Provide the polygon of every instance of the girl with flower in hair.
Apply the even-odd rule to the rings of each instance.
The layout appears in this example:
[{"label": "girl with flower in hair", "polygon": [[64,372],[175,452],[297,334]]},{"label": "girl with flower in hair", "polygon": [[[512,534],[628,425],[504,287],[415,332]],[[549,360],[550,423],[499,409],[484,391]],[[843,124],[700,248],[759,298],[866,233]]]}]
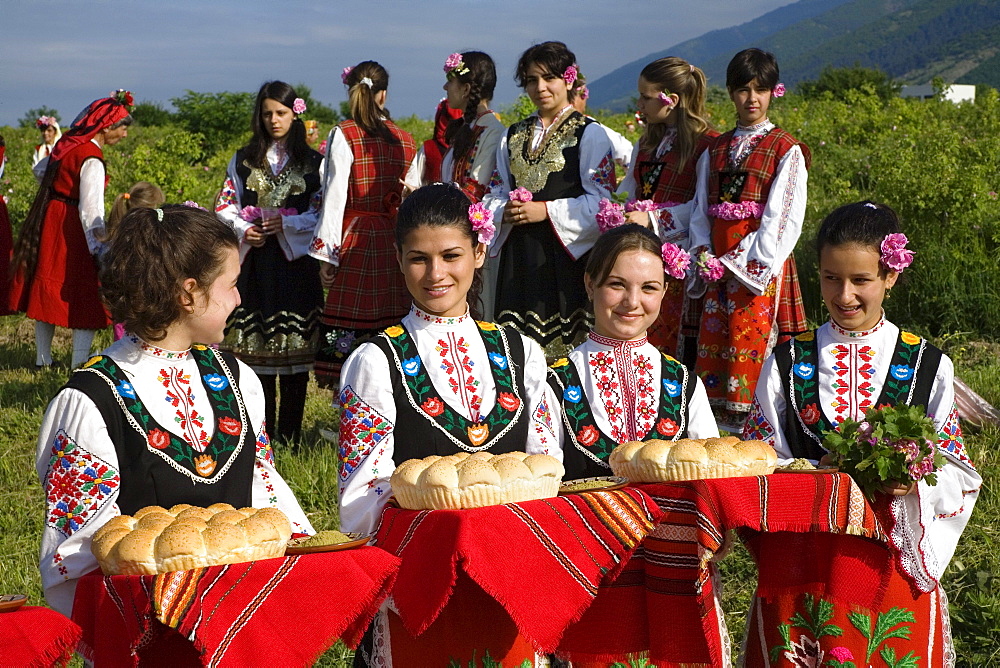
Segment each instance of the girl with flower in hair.
[{"label": "girl with flower in hair", "polygon": [[545,346],[555,344],[560,351],[577,344],[590,328],[583,278],[587,253],[600,234],[596,217],[601,199],[610,197],[615,185],[612,145],[599,124],[573,109],[574,87],[578,72],[575,55],[561,42],[548,41],[531,47],[519,57],[515,78],[537,108],[537,112],[510,127],[497,148],[497,164],[485,202],[502,225],[489,254],[499,257],[496,303],[496,320],[513,325]]},{"label": "girl with flower in hair", "polygon": [[[645,120],[644,132],[634,149],[628,172],[617,191],[632,198],[626,220],[652,228],[664,243],[674,243],[688,250],[690,218],[697,180],[695,166],[713,138],[719,136],[707,122],[705,109],[706,79],[702,70],[677,57],[665,57],[647,64],[640,73],[637,86],[639,110]],[[693,367],[702,301],[686,299],[684,282],[670,281],[658,317],[648,332],[650,342],[667,354],[677,356]]]},{"label": "girl with flower in hair", "polygon": [[660,352],[647,338],[647,329],[656,321],[667,283],[683,281],[690,261],[685,251],[673,244],[661,243],[654,232],[638,224],[625,224],[601,235],[588,256],[585,285],[594,310],[595,325],[585,342],[552,365],[549,375],[553,403],[562,404],[563,425],[559,431],[567,479],[610,475],[609,455],[616,446],[629,441],[653,439],[672,441],[684,438],[708,438],[720,436],[701,380],[675,359]]},{"label": "girl with flower in hair", "polygon": [[321,338],[316,360],[316,378],[320,386],[336,388],[343,362],[355,347],[387,326],[397,322],[407,313],[410,303],[405,284],[398,271],[393,244],[396,212],[401,202],[403,179],[416,153],[413,137],[395,125],[385,107],[389,77],[387,72],[378,62],[366,61],[343,71],[341,77],[348,89],[351,118],[341,121],[329,134],[325,159],[325,196],[320,222],[313,237],[309,253],[321,261],[320,273],[324,286],[329,289],[321,320]]},{"label": "girl with flower in hair", "polygon": [[75,367],[87,359],[96,330],[106,328],[110,322],[98,295],[97,258],[101,250],[105,219],[104,191],[108,180],[103,159],[103,146],[116,144],[126,137],[132,119],[130,112],[134,104],[131,92],[119,90],[88,105],[77,117],[50,154],[38,192],[14,246],[9,306],[11,310],[24,313],[35,322],[36,368],[52,365],[51,347],[55,326],[73,328],[71,365]]},{"label": "girl with flower in hair", "polygon": [[805,315],[792,252],[800,234],[805,212],[807,171],[812,156],[806,146],[767,119],[772,100],[785,94],[774,55],[757,49],[748,49],[735,55],[727,69],[727,88],[738,115],[737,127],[715,138],[698,160],[696,197],[690,225],[690,249],[703,264],[722,263],[721,277],[709,284],[696,280],[687,291],[692,298],[705,297],[699,332],[696,370],[705,382],[711,401],[727,409],[738,422],[749,407],[762,364],[775,343],[806,330]]},{"label": "girl with flower in hair", "polygon": [[[900,658],[912,651],[914,665],[952,665],[955,658],[949,631],[947,600],[939,582],[973,510],[982,480],[965,451],[955,398],[952,360],[926,341],[886,320],[882,303],[914,257],[894,211],[888,206],[867,201],[841,206],[824,219],[816,240],[823,301],[831,316],[827,323],[778,346],[764,364],[743,437],[771,443],[780,459],[805,458],[815,462],[825,457],[824,437],[847,421],[864,421],[869,409],[907,405],[919,407],[932,421],[938,437],[935,447],[946,463],[936,471],[936,485],[919,478],[916,483],[887,481],[871,501],[899,559],[877,613],[899,608],[898,620],[907,622],[888,644]],[[747,666],[767,663],[761,653],[774,650],[790,658],[807,645],[817,652],[852,654],[858,665],[868,665],[872,644],[847,615],[853,610],[833,599],[826,601],[833,613],[824,628],[837,627],[842,632],[814,637],[792,621],[803,608],[805,594],[798,583],[789,583],[787,592],[755,600],[745,651]],[[781,633],[781,625],[792,625],[793,633]],[[809,593],[815,600],[823,591]]]},{"label": "girl with flower in hair", "polygon": [[99,567],[90,547],[95,532],[113,517],[132,514],[146,506],[230,504],[235,507],[278,507],[287,515],[296,533],[314,533],[287,483],[277,473],[264,422],[264,395],[257,375],[232,355],[209,347],[222,341],[228,315],[240,303],[238,238],[232,227],[209,212],[175,204],[159,208],[135,208],[113,229],[101,269],[101,293],[115,321],[124,322],[129,333],[77,369],[48,405],[39,432],[35,465],[46,497],[46,520],[41,539],[40,572],[47,603],[64,614],[71,614],[78,578]]},{"label": "girl with flower in hair", "polygon": [[[558,420],[558,409],[546,402],[546,370],[544,354],[538,344],[509,327],[478,320],[475,307],[481,271],[495,228],[490,212],[454,185],[436,184],[421,187],[408,196],[399,209],[395,231],[397,263],[413,303],[404,319],[360,346],[345,362],[340,380],[339,499],[341,530],[372,533],[390,494],[389,479],[397,465],[408,459],[459,453],[523,451],[562,457],[552,428]],[[467,632],[455,627],[447,647],[429,647],[402,631],[389,642],[372,647],[368,636],[357,653],[355,665],[365,656],[371,665],[385,665],[381,660],[391,649],[393,661],[409,665],[445,665],[448,656],[460,658],[465,650],[482,652],[483,647],[460,648]],[[534,654],[528,642],[520,639],[503,659],[505,664],[517,665]],[[388,636],[385,608],[374,621],[380,637]]]},{"label": "girl with flower in hair", "polygon": [[[41,134],[41,143],[35,146],[32,157],[32,167],[36,168],[40,162],[49,156],[58,141],[62,135],[58,120],[55,116],[47,116],[43,115],[36,120],[35,124]],[[36,174],[36,178],[40,181],[44,173],[44,165]]]},{"label": "girl with flower in hair", "polygon": [[226,179],[216,205],[216,216],[234,227],[240,240],[241,273],[238,284],[244,301],[233,311],[222,346],[252,367],[261,378],[265,399],[266,425],[278,441],[289,442],[299,438],[309,377],[318,345],[318,319],[323,299],[317,263],[307,255],[323,202],[322,155],[309,147],[301,115],[307,106],[290,85],[280,81],[270,81],[259,88],[251,123],[253,134],[248,144],[236,152],[229,164]]}]

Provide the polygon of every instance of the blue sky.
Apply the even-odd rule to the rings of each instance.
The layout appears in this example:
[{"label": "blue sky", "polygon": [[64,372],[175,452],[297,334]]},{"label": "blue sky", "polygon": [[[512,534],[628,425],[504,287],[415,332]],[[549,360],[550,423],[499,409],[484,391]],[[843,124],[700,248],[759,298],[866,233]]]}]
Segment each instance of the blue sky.
[{"label": "blue sky", "polygon": [[511,78],[518,55],[529,45],[549,39],[563,40],[575,52],[582,69],[591,81],[626,63],[714,29],[741,24],[790,2],[786,0],[701,0],[694,2],[643,0],[578,0],[570,2],[455,0],[278,1],[236,0],[0,0],[0,125],[14,124],[27,110],[44,105],[58,109],[61,120],[69,122],[88,102],[118,87],[134,90],[137,100],[164,103],[190,89],[201,92],[255,91],[264,80],[277,79],[310,85],[316,98],[335,106],[346,97],[338,75],[343,67],[371,58],[379,61],[390,71],[389,107],[395,116],[415,114],[429,118],[443,93],[442,63],[450,52],[477,48],[490,54],[498,64],[498,83],[494,105],[497,109],[514,100],[519,92]]}]

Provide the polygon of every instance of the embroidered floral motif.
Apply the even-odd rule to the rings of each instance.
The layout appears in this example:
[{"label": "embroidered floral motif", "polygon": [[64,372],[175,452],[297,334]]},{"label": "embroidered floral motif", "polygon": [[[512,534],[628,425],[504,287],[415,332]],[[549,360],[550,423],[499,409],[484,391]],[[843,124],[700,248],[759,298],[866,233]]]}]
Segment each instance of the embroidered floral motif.
[{"label": "embroidered floral motif", "polygon": [[831,406],[835,411],[834,424],[838,424],[845,419],[858,419],[870,408],[873,400],[874,387],[872,381],[875,371],[873,361],[877,353],[871,346],[864,344],[838,344],[829,351],[835,360],[831,366],[835,374],[832,388],[836,394]]},{"label": "embroidered floral motif", "polygon": [[763,412],[759,403],[755,397],[751,406],[751,409],[743,426],[742,435],[743,440],[760,440],[765,442],[773,447],[775,434],[774,429],[770,424]]},{"label": "embroidered floral motif", "polygon": [[176,409],[174,420],[179,426],[182,431],[184,439],[199,453],[204,452],[208,444],[208,435],[204,428],[204,419],[194,407],[195,398],[190,383],[190,376],[173,367],[161,369],[158,379],[167,390],[165,400]]},{"label": "embroidered floral motif", "polygon": [[255,455],[257,459],[262,460],[274,466],[274,455],[266,429],[266,424],[262,424],[260,432],[257,437],[255,445]]},{"label": "embroidered floral motif", "polygon": [[49,464],[45,479],[47,510],[47,525],[58,530],[68,536],[83,527],[111,497],[120,485],[120,477],[117,471],[99,457],[83,449],[63,430],[59,430],[54,438],[50,452]]},{"label": "embroidered floral motif", "polygon": [[591,180],[597,187],[612,193],[615,188],[615,175],[613,155],[609,152],[603,158],[591,176]]},{"label": "embroidered floral motif", "polygon": [[340,478],[343,482],[354,473],[363,461],[376,446],[392,432],[393,425],[359,397],[349,385],[341,392],[340,399],[341,412],[338,451],[338,461]]},{"label": "embroidered floral motif", "polygon": [[332,244],[328,244],[319,237],[314,237],[310,244],[309,255],[320,258],[330,263],[339,265],[340,259],[340,249],[339,245]]},{"label": "embroidered floral motif", "polygon": [[[482,403],[482,397],[479,390],[481,383],[473,374],[474,362],[469,354],[469,347],[464,337],[456,337],[454,333],[449,332],[444,339],[439,339],[435,348],[441,358],[440,368],[447,374],[447,382],[453,394],[459,397],[462,406],[466,408],[473,421],[478,421]],[[410,375],[417,375],[406,370],[406,364],[408,360],[403,363],[404,371]],[[499,357],[504,357],[497,353],[493,353]]]},{"label": "embroidered floral motif", "polygon": [[234,184],[231,178],[226,178],[223,188],[218,198],[215,211],[219,212],[223,211],[230,206],[238,206],[238,199]]},{"label": "embroidered floral motif", "polygon": [[952,408],[946,420],[939,433],[938,447],[956,457],[961,461],[974,468],[974,464],[968,456],[964,444],[964,440],[959,421],[959,414],[957,405],[953,404]]}]

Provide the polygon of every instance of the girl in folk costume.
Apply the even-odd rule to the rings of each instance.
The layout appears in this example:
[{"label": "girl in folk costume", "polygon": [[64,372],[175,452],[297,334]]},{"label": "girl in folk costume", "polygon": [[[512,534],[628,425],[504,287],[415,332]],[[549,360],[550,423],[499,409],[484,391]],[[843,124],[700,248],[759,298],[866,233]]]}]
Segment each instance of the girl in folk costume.
[{"label": "girl in folk costume", "polygon": [[263,420],[264,399],[260,384],[252,370],[234,357],[206,346],[221,341],[228,315],[241,302],[236,283],[240,268],[234,230],[209,213],[185,206],[169,206],[162,209],[135,209],[112,234],[101,274],[103,296],[114,318],[125,323],[130,333],[79,368],[50,403],[43,418],[36,454],[36,468],[46,494],[47,511],[40,558],[42,582],[49,605],[69,616],[78,578],[98,567],[89,547],[94,532],[110,519],[150,505],[170,506],[183,503],[205,507],[221,501],[237,507],[278,507],[287,514],[297,532],[313,532],[293,495],[276,471]]},{"label": "girl in folk costume", "polygon": [[[703,72],[681,58],[667,57],[652,62],[644,67],[638,79],[639,109],[646,122],[645,129],[633,152],[631,167],[618,190],[645,204],[642,209],[626,213],[627,221],[647,226],[656,231],[663,243],[675,243],[685,249],[689,247],[688,231],[696,183],[695,166],[714,137],[718,136],[705,119],[706,78]],[[696,338],[701,313],[699,300],[685,300],[684,282],[669,281],[659,315],[648,331],[649,341],[666,353],[681,358],[686,351],[684,344],[688,337]],[[689,361],[693,367],[693,353]]]},{"label": "girl in folk costume", "polygon": [[[36,120],[35,124],[41,134],[41,143],[35,146],[32,157],[32,168],[36,167],[40,162],[51,154],[52,150],[62,135],[58,120],[53,116],[47,116],[43,115]],[[35,175],[40,180],[44,173],[44,169],[40,173]]]},{"label": "girl in folk costume", "polygon": [[97,262],[105,223],[104,192],[108,180],[103,159],[103,146],[116,144],[127,135],[133,99],[130,91],[118,90],[109,97],[97,100],[84,109],[52,151],[38,192],[15,244],[12,265],[13,276],[8,306],[15,311],[24,312],[35,321],[36,366],[52,365],[51,346],[55,325],[73,328],[72,366],[87,360],[95,331],[111,324],[98,295]]},{"label": "girl in folk costume", "polygon": [[549,402],[562,404],[564,428],[560,433],[567,479],[609,475],[608,455],[620,443],[651,438],[670,440],[718,437],[719,433],[702,381],[678,361],[658,351],[647,338],[647,330],[658,315],[668,277],[664,267],[677,281],[684,278],[684,268],[675,264],[676,246],[661,243],[653,232],[637,224],[627,224],[608,231],[599,238],[589,256],[585,278],[586,291],[594,307],[595,325],[587,340],[566,357],[556,361],[549,373],[549,383],[555,395]]},{"label": "girl in folk costume", "polygon": [[805,211],[807,171],[811,154],[806,146],[768,120],[768,109],[773,97],[784,95],[784,86],[778,83],[779,69],[772,54],[750,48],[737,54],[727,68],[727,88],[738,114],[738,127],[715,138],[697,163],[697,194],[691,221],[690,240],[693,255],[724,270],[720,279],[707,286],[698,280],[688,290],[692,298],[704,296],[704,310],[699,331],[696,370],[705,382],[711,401],[737,413],[748,411],[762,363],[775,343],[807,329],[792,252],[800,234]]},{"label": "girl in folk costume", "polygon": [[316,379],[322,387],[336,387],[343,361],[358,344],[396,322],[408,312],[410,301],[403,278],[399,273],[393,246],[396,212],[400,203],[404,176],[415,155],[415,145],[412,137],[393,123],[385,106],[389,75],[378,62],[366,61],[343,71],[342,78],[349,91],[351,118],[337,124],[328,137],[325,163],[325,195],[321,218],[310,247],[310,255],[322,261],[321,278],[329,291],[321,319],[321,340],[316,360]]},{"label": "girl in folk costume", "polygon": [[[432,184],[410,194],[399,209],[396,231],[398,263],[414,302],[408,316],[357,349],[345,363],[341,377],[339,458],[341,527],[343,531],[373,532],[390,493],[389,479],[397,465],[410,458],[485,451],[495,454],[518,451],[562,457],[553,430],[553,417],[546,399],[546,361],[539,345],[513,329],[474,319],[474,308],[487,246],[495,233],[491,215],[481,203],[471,204],[467,194],[452,185]],[[355,657],[355,665],[444,665],[452,647],[435,648],[440,655],[429,661],[426,651],[382,610]],[[527,653],[523,656],[506,655],[504,659],[516,663],[535,655],[526,641],[516,646]],[[420,661],[406,663],[421,651]],[[372,643],[372,636],[385,642]]]},{"label": "girl in folk costume", "polygon": [[[496,83],[495,62],[487,54],[476,51],[451,54],[444,64],[447,80],[444,87],[449,106],[462,112],[462,116],[450,124],[447,136],[451,146],[442,163],[442,180],[456,184],[477,201],[481,201],[489,189],[489,183],[496,166],[497,148],[506,129],[490,106]],[[495,300],[498,269],[498,257],[488,257],[483,270],[483,287],[480,297],[484,319],[493,320],[495,313]]]},{"label": "girl in folk costume", "polygon": [[285,82],[273,81],[260,86],[251,123],[253,135],[248,145],[236,152],[227,169],[227,177],[215,207],[217,216],[234,227],[240,239],[241,270],[239,286],[244,302],[234,310],[222,345],[250,366],[260,376],[265,396],[266,424],[279,441],[296,440],[301,430],[308,381],[318,344],[318,317],[324,299],[315,260],[307,256],[322,204],[321,154],[307,146],[305,126],[298,115],[306,111],[306,104]]},{"label": "girl in folk costume", "polygon": [[614,187],[614,166],[611,143],[599,124],[573,109],[573,87],[578,69],[573,54],[562,42],[546,42],[528,48],[519,59],[515,78],[539,111],[510,127],[498,146],[496,167],[485,202],[502,224],[497,240],[490,248],[490,256],[499,256],[496,310],[498,322],[509,323],[545,346],[558,342],[560,349],[575,344],[590,329],[583,279],[586,254],[600,234],[596,218],[601,198],[609,197]]},{"label": "girl in folk costume", "polygon": [[[822,224],[817,240],[822,295],[831,321],[776,347],[764,365],[751,412],[744,428],[744,438],[763,439],[774,446],[780,458],[823,458],[823,436],[846,420],[863,420],[868,408],[905,404],[922,406],[940,434],[936,446],[947,463],[936,472],[937,483],[886,484],[871,503],[882,520],[900,567],[894,570],[879,612],[900,608],[907,623],[886,643],[899,658],[912,651],[914,665],[953,665],[955,659],[949,631],[947,600],[939,582],[971,514],[982,481],[965,451],[954,396],[952,360],[927,342],[887,321],[881,304],[912,257],[894,211],[881,203],[861,202],[837,208]],[[800,589],[772,599],[755,601],[747,643],[748,665],[762,664],[766,654],[776,647],[790,659],[801,650],[821,658],[824,653],[842,662],[852,659],[867,666],[874,647],[847,616],[851,611],[833,600],[827,626],[836,626],[843,633],[813,638],[780,632],[781,625],[790,623],[804,601]]]},{"label": "girl in folk costume", "polygon": [[409,168],[405,180],[407,190],[411,191],[423,185],[442,181],[442,161],[450,145],[447,139],[447,131],[453,120],[462,116],[461,110],[450,109],[448,99],[442,99],[437,106],[434,117],[434,127],[432,137],[422,144]]},{"label": "girl in folk costume", "polygon": [[[9,270],[10,258],[13,244],[12,229],[5,199],[0,195],[0,315],[7,315],[12,313],[8,306]],[[6,162],[5,150],[6,151],[4,138],[0,134],[0,178],[2,178]]]}]

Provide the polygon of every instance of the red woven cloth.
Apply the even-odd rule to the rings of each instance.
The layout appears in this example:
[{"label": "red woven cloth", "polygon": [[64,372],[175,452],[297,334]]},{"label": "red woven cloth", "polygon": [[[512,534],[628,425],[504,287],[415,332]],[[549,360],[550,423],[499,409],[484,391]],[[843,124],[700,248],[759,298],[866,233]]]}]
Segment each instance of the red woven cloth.
[{"label": "red woven cloth", "polygon": [[[390,507],[385,510],[374,543],[403,559],[391,596],[407,631],[416,637],[425,631],[444,609],[455,590],[459,569],[503,607],[521,634],[540,652],[553,652],[567,626],[578,618],[594,599],[600,582],[612,579],[662,514],[642,490],[631,489],[583,494],[467,510],[413,511]],[[470,623],[469,633],[478,632]]]},{"label": "red woven cloth", "polygon": [[81,628],[64,615],[47,607],[33,606],[23,606],[15,611],[0,613],[0,665],[7,666],[35,667],[64,666],[69,662],[81,637]]},{"label": "red woven cloth", "polygon": [[399,565],[399,560],[381,549],[367,548],[305,555],[146,576],[102,576],[95,572],[79,580],[72,618],[83,628],[82,653],[100,665],[180,665],[179,656],[206,666],[280,665],[285,666],[310,665],[339,638],[354,647],[388,593]]},{"label": "red woven cloth", "polygon": [[[754,554],[761,562],[780,564],[784,567],[762,570],[759,592],[766,597],[771,587],[787,591],[788,577],[798,580],[805,591],[818,572],[829,579],[829,591],[847,603],[870,605],[884,590],[893,566],[885,533],[855,483],[846,474],[777,474],[768,476],[640,485],[664,511],[664,517],[613,584],[603,586],[595,601],[578,623],[569,626],[558,652],[576,661],[611,661],[631,653],[648,652],[650,662],[662,667],[685,663],[724,665],[714,565],[709,560],[722,548],[727,532],[734,529],[758,540]],[[798,550],[800,573],[788,574],[789,552]]]}]

